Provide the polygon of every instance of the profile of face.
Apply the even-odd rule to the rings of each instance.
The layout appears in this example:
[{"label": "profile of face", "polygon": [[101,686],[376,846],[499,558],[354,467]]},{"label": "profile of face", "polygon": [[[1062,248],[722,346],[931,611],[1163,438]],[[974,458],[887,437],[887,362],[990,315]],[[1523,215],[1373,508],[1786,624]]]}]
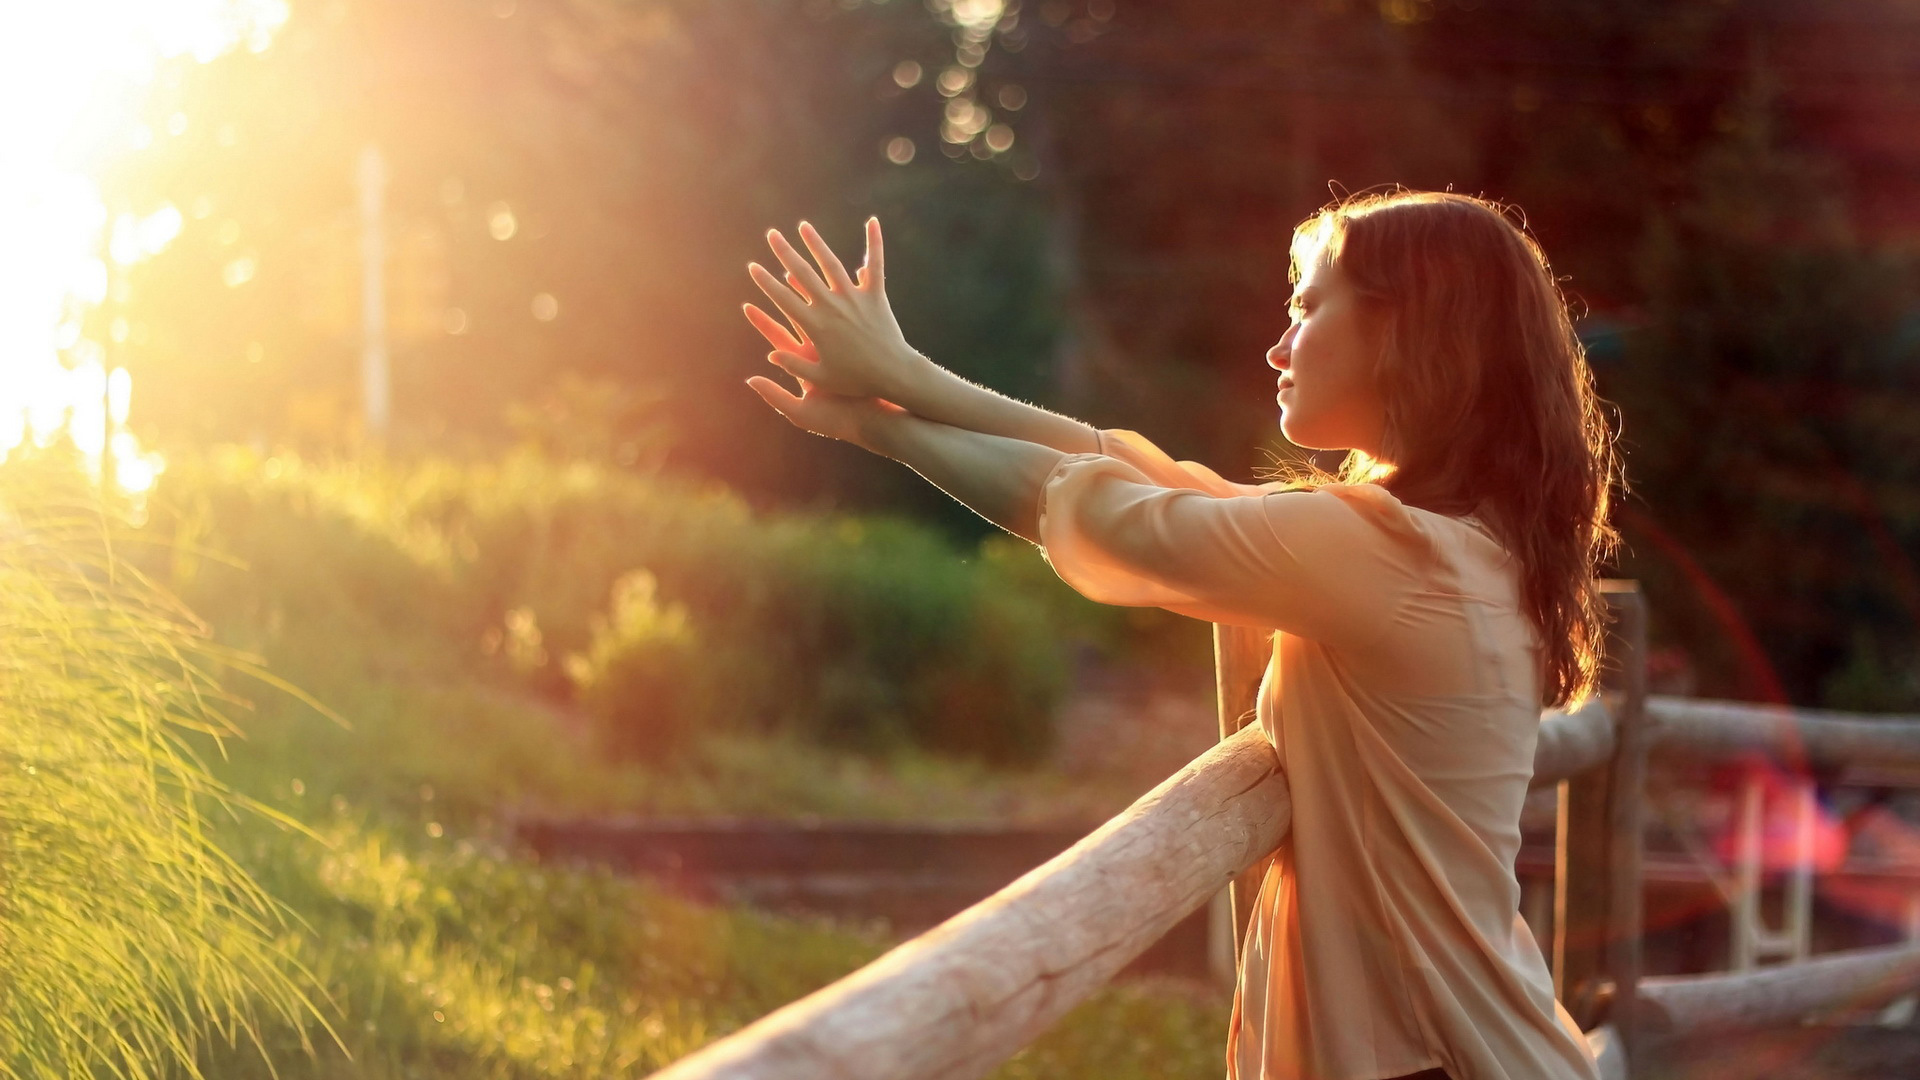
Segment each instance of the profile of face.
[{"label": "profile of face", "polygon": [[1335,264],[1318,257],[1303,260],[1301,275],[1290,301],[1291,324],[1266,357],[1270,366],[1280,372],[1277,397],[1283,434],[1298,447],[1319,450],[1357,449],[1379,458],[1385,423],[1385,404],[1373,375],[1379,347],[1357,292]]}]

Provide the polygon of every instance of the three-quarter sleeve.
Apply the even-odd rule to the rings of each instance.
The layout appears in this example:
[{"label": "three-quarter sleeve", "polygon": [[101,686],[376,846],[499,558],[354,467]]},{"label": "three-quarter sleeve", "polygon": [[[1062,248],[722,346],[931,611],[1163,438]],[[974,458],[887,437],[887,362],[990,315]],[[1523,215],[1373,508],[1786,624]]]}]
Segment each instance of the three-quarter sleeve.
[{"label": "three-quarter sleeve", "polygon": [[1228,481],[1203,464],[1188,460],[1177,460],[1139,433],[1124,429],[1096,429],[1100,453],[1131,464],[1153,483],[1163,487],[1184,488],[1203,491],[1217,496],[1250,495],[1281,490],[1283,485],[1276,483],[1250,485]]},{"label": "three-quarter sleeve", "polygon": [[1162,486],[1129,461],[1105,455],[1082,454],[1065,456],[1041,486],[1037,528],[1046,558],[1063,580],[1090,599],[1122,606],[1158,606],[1202,620],[1280,630],[1333,645],[1361,644],[1378,637],[1414,585],[1421,539],[1398,502],[1382,490],[1363,485],[1218,496],[1196,486]]}]

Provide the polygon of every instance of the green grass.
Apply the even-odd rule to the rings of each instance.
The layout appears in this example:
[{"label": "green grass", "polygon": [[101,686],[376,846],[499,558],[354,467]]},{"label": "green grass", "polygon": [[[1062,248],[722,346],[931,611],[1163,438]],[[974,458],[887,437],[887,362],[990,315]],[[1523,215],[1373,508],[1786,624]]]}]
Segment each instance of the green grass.
[{"label": "green grass", "polygon": [[53,455],[0,466],[0,1077],[148,1076],[173,1069],[193,1073],[198,1046],[209,1039],[253,1040],[260,1024],[287,1026],[305,1036],[324,1015],[315,1005],[317,987],[286,945],[287,910],[216,839],[220,817],[258,811],[212,776],[201,758],[209,740],[232,734],[221,710],[225,694],[212,669],[244,662],[209,643],[201,625],[118,554],[125,533],[64,458]]},{"label": "green grass", "polygon": [[[341,1040],[306,1054],[297,1028],[280,1027],[266,1041],[273,1069],[282,1077],[603,1077],[638,1074],[658,1067],[863,963],[882,947],[874,932],[695,906],[604,872],[541,867],[493,845],[409,832],[350,808],[343,802],[319,815],[316,838],[253,829],[248,859],[263,884],[299,912],[304,922],[290,944],[328,987]],[[207,1072],[225,1077],[269,1076],[267,1062],[243,1046],[212,1054]]]},{"label": "green grass", "polygon": [[[267,1031],[267,1046],[279,1076],[293,1078],[597,1078],[644,1075],[861,966],[890,944],[883,928],[804,920],[693,904],[605,871],[538,866],[492,844],[429,834],[423,824],[376,820],[341,803],[318,816],[317,838],[254,828],[248,859],[264,886],[288,901],[306,922],[290,943],[329,988],[342,1042],[306,1053],[291,1026]],[[1132,984],[1106,989],[999,1071],[1004,1079],[1218,1076],[1226,1017],[1221,996],[1174,984]],[[239,1078],[270,1076],[262,1057],[243,1048],[210,1054],[207,1074]]]}]

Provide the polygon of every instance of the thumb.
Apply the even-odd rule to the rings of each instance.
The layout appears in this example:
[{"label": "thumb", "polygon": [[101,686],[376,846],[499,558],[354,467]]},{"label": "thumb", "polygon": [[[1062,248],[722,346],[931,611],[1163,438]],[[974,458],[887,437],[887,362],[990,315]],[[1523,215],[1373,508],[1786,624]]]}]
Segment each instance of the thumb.
[{"label": "thumb", "polygon": [[771,379],[761,376],[755,376],[746,380],[748,386],[752,389],[770,406],[784,415],[791,415],[792,411],[801,404],[801,399],[792,394]]}]

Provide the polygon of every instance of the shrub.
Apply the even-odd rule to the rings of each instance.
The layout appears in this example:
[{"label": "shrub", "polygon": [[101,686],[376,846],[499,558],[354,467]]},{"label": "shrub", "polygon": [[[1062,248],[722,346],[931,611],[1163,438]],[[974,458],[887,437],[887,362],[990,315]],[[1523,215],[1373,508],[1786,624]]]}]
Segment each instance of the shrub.
[{"label": "shrub", "polygon": [[595,624],[589,652],[569,658],[568,672],[579,688],[582,704],[596,722],[597,733],[606,748],[623,757],[672,758],[685,748],[703,707],[698,645],[684,608],[658,603],[656,580],[647,571],[636,571],[615,582],[608,616]]},{"label": "shrub", "polygon": [[[235,565],[195,559],[169,569],[179,586],[237,641],[277,658],[273,642],[323,626],[385,645],[392,666],[419,672],[467,672],[532,686],[561,702],[594,683],[581,702],[611,730],[647,722],[635,704],[614,704],[675,674],[673,716],[654,710],[661,728],[627,749],[709,728],[785,732],[872,752],[914,746],[1002,761],[1032,761],[1048,747],[1052,709],[1065,684],[1066,627],[1035,590],[1001,572],[994,560],[970,559],[930,529],[900,520],[754,512],[726,491],[521,453],[488,464],[361,462],[323,466],[232,449],[172,465],[156,498],[155,527],[163,536],[232,555]],[[685,642],[621,645],[620,615],[605,608],[617,582],[639,568],[652,576],[660,609],[685,611]],[[587,682],[569,679],[566,659],[578,655]],[[297,681],[313,657],[289,657]]]}]

